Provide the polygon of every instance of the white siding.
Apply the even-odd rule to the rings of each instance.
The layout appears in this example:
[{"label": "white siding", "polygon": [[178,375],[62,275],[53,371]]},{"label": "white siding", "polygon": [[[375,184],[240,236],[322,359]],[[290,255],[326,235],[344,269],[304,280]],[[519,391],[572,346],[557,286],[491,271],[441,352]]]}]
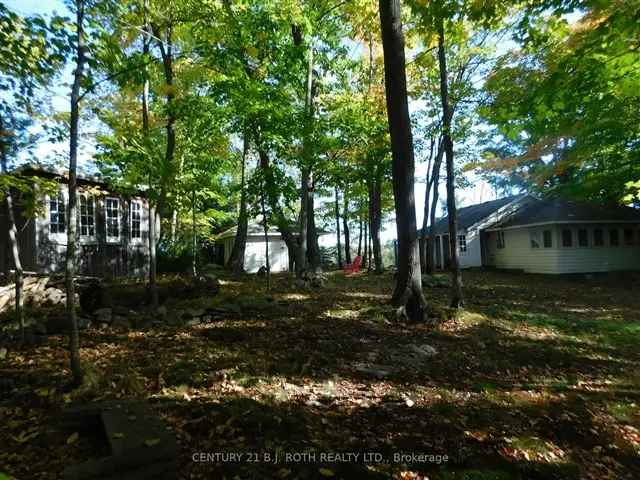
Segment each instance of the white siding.
[{"label": "white siding", "polygon": [[[265,243],[263,238],[257,237],[248,237],[245,250],[244,267],[246,272],[251,273],[256,273],[261,266],[266,266],[265,255]],[[288,270],[288,252],[285,242],[279,237],[269,236],[269,253],[270,267],[272,272],[282,272]]]},{"label": "white siding", "polygon": [[466,238],[467,252],[459,252],[459,259],[461,268],[479,267],[482,266],[481,244],[479,230],[473,230],[462,233]]},{"label": "white siding", "polygon": [[[552,225],[544,227],[510,229],[504,230],[505,249],[497,249],[497,232],[489,232],[487,239],[488,264],[500,268],[521,269],[527,272],[559,274],[598,272],[621,270],[640,270],[640,232],[636,226],[610,225],[588,225],[573,224],[569,225]],[[539,248],[531,248],[531,231],[540,231],[540,241],[544,240],[541,233],[545,230],[552,230],[552,248],[545,248],[542,243]],[[603,228],[605,236],[605,246],[594,246],[594,233],[595,228]],[[572,247],[562,247],[562,229],[570,229],[572,233]],[[634,245],[624,245],[624,228],[634,228]],[[588,233],[588,246],[578,246],[578,229],[586,229]],[[619,246],[609,245],[609,229],[618,229]]]},{"label": "white siding", "polygon": [[521,269],[527,272],[538,273],[557,273],[557,259],[558,255],[557,242],[557,238],[554,234],[554,243],[552,248],[539,248],[535,249],[531,247],[529,229],[525,228],[504,230],[504,249],[497,248],[497,240],[498,232],[493,231],[488,233],[487,240],[487,260],[489,265],[499,268],[512,269]]}]

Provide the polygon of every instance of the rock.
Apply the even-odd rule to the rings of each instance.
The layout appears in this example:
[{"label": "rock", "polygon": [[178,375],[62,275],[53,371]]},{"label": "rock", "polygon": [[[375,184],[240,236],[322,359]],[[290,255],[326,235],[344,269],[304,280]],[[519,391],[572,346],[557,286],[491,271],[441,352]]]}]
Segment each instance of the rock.
[{"label": "rock", "polygon": [[106,308],[102,308],[94,311],[94,316],[95,314],[96,320],[100,323],[111,323],[112,321],[112,309],[107,307]]},{"label": "rock", "polygon": [[77,324],[79,329],[83,330],[87,329],[91,327],[91,320],[85,317],[77,317]]},{"label": "rock", "polygon": [[114,328],[123,330],[127,330],[127,331],[131,329],[131,324],[129,320],[125,317],[123,316],[117,315],[113,317],[112,326]]},{"label": "rock", "polygon": [[6,348],[0,348],[0,360],[4,360],[6,358],[8,351]]},{"label": "rock", "polygon": [[190,327],[199,325],[201,322],[202,321],[198,318],[193,318],[185,323],[185,326]]},{"label": "rock", "polygon": [[100,323],[99,326],[100,329],[105,329],[109,327],[109,324],[107,323]]},{"label": "rock", "polygon": [[240,314],[242,313],[242,309],[241,308],[238,304],[234,303],[230,303],[230,304],[225,305],[225,309],[235,314]]},{"label": "rock", "polygon": [[47,317],[45,325],[46,332],[49,334],[61,334],[69,332],[70,330],[69,324],[66,315],[56,315]]},{"label": "rock", "polygon": [[437,350],[433,347],[427,344],[419,345],[412,344],[408,347],[412,354],[428,358],[437,355]]},{"label": "rock", "polygon": [[357,371],[365,374],[370,375],[376,378],[381,379],[391,376],[391,371],[384,366],[374,365],[357,364],[355,367]]},{"label": "rock", "polygon": [[63,297],[63,292],[55,288],[47,288],[45,292],[45,295],[46,301],[54,305],[56,305],[62,303]]},{"label": "rock", "polygon": [[188,312],[191,316],[192,317],[200,317],[204,315],[205,315],[205,309],[199,308],[195,308],[193,309],[189,309]]},{"label": "rock", "polygon": [[210,315],[203,315],[201,318],[201,322],[204,323],[210,323],[212,320],[212,316]]},{"label": "rock", "polygon": [[326,284],[326,280],[323,276],[317,275],[311,279],[311,286],[315,288],[321,288],[325,286]]},{"label": "rock", "polygon": [[45,323],[43,322],[38,321],[33,324],[32,329],[34,333],[41,335],[46,335],[47,333],[47,328]]}]

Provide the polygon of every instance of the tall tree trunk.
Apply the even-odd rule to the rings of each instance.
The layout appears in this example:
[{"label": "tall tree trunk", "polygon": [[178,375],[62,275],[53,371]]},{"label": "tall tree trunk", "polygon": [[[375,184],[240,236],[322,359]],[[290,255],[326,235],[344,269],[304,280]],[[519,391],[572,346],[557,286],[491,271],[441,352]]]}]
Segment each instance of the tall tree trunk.
[{"label": "tall tree trunk", "polygon": [[368,246],[367,270],[369,273],[373,269],[372,254],[373,249],[372,246],[372,226],[371,217],[369,217],[369,236],[367,240]]},{"label": "tall tree trunk", "polygon": [[196,217],[196,193],[195,188],[192,192],[192,273],[195,278],[197,275],[197,240]]},{"label": "tall tree trunk", "polygon": [[305,90],[305,109],[303,149],[303,166],[301,172],[300,218],[298,244],[299,251],[297,256],[296,275],[298,278],[302,277],[306,269],[308,217],[309,198],[311,183],[311,158],[310,149],[313,115],[313,81],[314,49],[313,42],[308,49],[307,56],[308,60],[307,65],[307,74]]},{"label": "tall tree trunk", "polygon": [[439,197],[439,189],[441,165],[444,153],[444,151],[442,139],[440,139],[431,177],[432,191],[432,197],[430,207],[426,249],[428,253],[426,264],[426,273],[433,274],[435,270],[434,261],[435,263],[435,240],[434,236],[435,232],[436,214]]},{"label": "tall tree trunk", "polygon": [[443,112],[443,143],[446,159],[447,185],[447,209],[449,229],[450,257],[452,282],[451,293],[451,307],[458,308],[463,305],[462,282],[457,244],[457,215],[455,195],[454,161],[453,144],[451,134],[452,112],[449,102],[448,91],[448,85],[445,46],[444,25],[441,18],[438,28],[438,53],[440,76],[440,89]]},{"label": "tall tree trunk", "polygon": [[[148,198],[148,226],[149,262],[149,288],[151,299],[151,303],[153,310],[157,310],[159,306],[159,301],[156,277],[157,266],[156,259],[157,236],[156,233],[156,211],[154,199]],[[142,110],[143,132],[144,140],[147,147],[149,140],[149,81],[146,65],[144,68],[144,77],[142,101]],[[150,51],[151,31],[148,21],[148,0],[144,0],[143,7],[144,29],[143,42],[143,54],[145,58],[148,57]],[[153,186],[154,182],[150,175],[149,184]]]},{"label": "tall tree trunk", "polygon": [[[20,250],[18,240],[18,234],[16,224],[11,188],[7,187],[4,192],[7,208],[8,217],[9,237],[15,270],[15,315],[20,329],[21,341],[24,342],[25,338],[24,311],[23,306],[23,270],[20,255]],[[4,130],[3,120],[0,115],[0,167],[3,174],[7,174],[7,154],[6,139],[7,134]]]},{"label": "tall tree trunk", "polygon": [[177,238],[178,218],[178,213],[176,208],[173,208],[172,211],[170,229],[171,237],[170,235],[171,243],[174,244],[177,242]]},{"label": "tall tree trunk", "polygon": [[234,274],[241,274],[244,270],[244,258],[245,254],[248,224],[246,177],[246,164],[249,148],[249,138],[247,128],[244,132],[241,172],[241,191],[238,224],[233,246],[228,265]]},{"label": "tall tree trunk", "polygon": [[[167,26],[166,37],[166,46],[161,37],[162,35],[158,29],[154,27],[153,32],[160,50],[162,60],[166,91],[165,99],[166,117],[166,123],[165,128],[167,137],[165,155],[165,167],[163,171],[160,193],[160,197],[158,203],[157,214],[162,218],[165,214],[165,208],[167,201],[167,185],[172,175],[174,168],[175,144],[176,140],[175,133],[175,128],[176,116],[174,106],[175,93],[174,88],[173,55],[173,26],[171,23]],[[172,241],[176,239],[172,214]]]},{"label": "tall tree trunk", "polygon": [[363,224],[362,217],[363,216],[359,215],[358,230],[359,231],[358,235],[358,239],[357,256],[361,256],[362,250],[362,244],[363,228]]},{"label": "tall tree trunk", "polygon": [[417,228],[414,191],[414,163],[413,144],[407,96],[404,45],[399,0],[379,0],[385,71],[385,85],[387,109],[392,151],[392,171],[399,255],[397,279],[392,299],[393,304],[399,308],[399,314],[403,314],[412,321],[422,321],[425,317],[426,301],[422,292],[422,283],[417,240]]},{"label": "tall tree trunk", "polygon": [[269,253],[268,228],[268,224],[266,211],[265,204],[265,183],[263,182],[261,195],[260,196],[262,216],[263,218],[263,226],[265,249],[265,256],[266,272],[267,288],[268,292],[271,288],[271,275]]},{"label": "tall tree trunk", "polygon": [[339,193],[337,189],[339,188],[335,187],[335,216],[336,220],[337,240],[337,254],[338,268],[343,269],[342,257],[342,253],[340,223]]},{"label": "tall tree trunk", "polygon": [[313,187],[309,193],[308,206],[307,213],[308,217],[307,224],[307,259],[313,273],[317,273],[321,266],[320,252],[319,248],[318,237],[315,219],[315,201],[314,194],[315,186],[312,182]]},{"label": "tall tree trunk", "polygon": [[79,335],[75,307],[75,287],[74,282],[76,261],[77,198],[76,193],[77,179],[76,175],[78,143],[80,90],[85,62],[84,27],[84,17],[85,7],[84,0],[76,0],[76,30],[77,34],[76,51],[76,66],[71,93],[70,132],[69,174],[68,189],[67,234],[66,264],[65,268],[66,280],[66,307],[68,323],[70,327],[69,345],[70,357],[70,366],[75,386],[83,382],[83,373],[80,362],[79,347]]},{"label": "tall tree trunk", "polygon": [[425,272],[426,268],[426,258],[427,254],[426,250],[427,244],[426,245],[428,221],[429,204],[431,184],[431,165],[433,158],[435,141],[435,137],[432,135],[430,139],[430,151],[427,166],[425,185],[425,195],[423,215],[423,224],[420,237],[420,259],[421,267]]},{"label": "tall tree trunk", "polygon": [[349,210],[348,189],[347,191],[348,186],[345,186],[343,197],[343,224],[345,251],[345,262],[349,264],[352,263],[351,253],[350,248],[350,231],[348,222],[349,220]]},{"label": "tall tree trunk", "polygon": [[367,266],[368,262],[368,234],[368,227],[369,223],[368,220],[368,216],[363,220],[364,226],[364,247],[362,263],[362,267],[363,269]]},{"label": "tall tree trunk", "polygon": [[370,219],[371,223],[370,233],[371,239],[374,264],[373,266],[376,273],[382,273],[384,269],[382,261],[382,252],[380,240],[381,218],[381,179],[375,177],[372,181],[369,190]]}]

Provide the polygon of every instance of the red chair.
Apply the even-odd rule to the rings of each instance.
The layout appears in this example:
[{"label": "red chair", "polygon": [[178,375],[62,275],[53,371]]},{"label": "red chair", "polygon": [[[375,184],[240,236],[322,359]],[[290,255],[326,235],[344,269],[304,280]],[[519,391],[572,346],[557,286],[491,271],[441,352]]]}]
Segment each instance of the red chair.
[{"label": "red chair", "polygon": [[347,274],[355,273],[359,272],[362,261],[362,257],[357,255],[354,259],[353,263],[344,265],[344,273]]}]

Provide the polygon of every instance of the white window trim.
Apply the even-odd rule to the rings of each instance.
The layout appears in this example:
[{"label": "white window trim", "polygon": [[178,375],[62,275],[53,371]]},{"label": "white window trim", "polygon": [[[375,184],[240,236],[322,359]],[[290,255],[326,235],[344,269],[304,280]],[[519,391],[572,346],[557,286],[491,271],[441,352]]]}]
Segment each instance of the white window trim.
[{"label": "white window trim", "polygon": [[[564,249],[569,249],[578,247],[577,246],[577,232],[575,232],[573,228],[568,228],[560,227],[559,232],[559,246]],[[571,245],[569,246],[564,245],[564,234],[563,236],[564,231],[569,231],[571,234]]]},{"label": "white window trim", "polygon": [[[581,249],[590,248],[593,246],[590,240],[591,235],[590,234],[590,229],[586,227],[582,228],[577,228],[575,237],[576,241],[576,247]],[[586,232],[587,245],[580,245],[580,230],[585,230]]]},{"label": "white window trim", "polygon": [[[608,232],[607,228],[603,227],[594,227],[591,232],[592,242],[592,247],[598,249],[603,248],[607,246],[607,238]],[[597,245],[596,240],[596,230],[600,230],[602,234],[602,243],[601,245]]]},{"label": "white window trim", "polygon": [[[541,248],[544,249],[550,249],[554,248],[554,244],[553,237],[554,239],[553,230],[551,229],[542,229],[541,232],[542,241]],[[545,246],[545,233],[549,231],[549,237],[551,241],[549,246]]]},{"label": "white window trim", "polygon": [[[131,243],[143,243],[143,229],[144,209],[144,205],[141,199],[133,199],[130,201],[129,212],[129,235]],[[140,206],[140,220],[139,218],[140,226],[140,237],[133,237],[133,205],[136,204]]]},{"label": "white window trim", "polygon": [[[116,197],[105,197],[104,204],[104,216],[105,238],[107,243],[120,243],[122,228],[120,216],[120,199]],[[117,203],[116,218],[118,229],[118,236],[109,236],[108,221],[108,207],[107,205],[109,200],[115,200]]]},{"label": "white window trim", "polygon": [[[460,255],[466,255],[466,254],[468,250],[466,239],[466,234],[458,234],[458,235],[457,241],[458,251]],[[459,240],[461,240],[461,236],[464,240],[464,250],[463,247],[463,243]]]},{"label": "white window trim", "polygon": [[[544,236],[543,231],[535,229],[529,229],[529,248],[532,250],[539,250],[542,248],[544,241]],[[534,248],[533,244],[534,240],[537,242],[538,246]]]},{"label": "white window trim", "polygon": [[68,191],[63,188],[59,191],[58,197],[62,197],[64,203],[65,223],[65,233],[53,233],[50,231],[51,211],[51,196],[47,194],[45,198],[46,204],[46,215],[44,228],[50,241],[54,243],[65,244],[67,243],[67,235],[69,223],[68,214]]},{"label": "white window trim", "polygon": [[[96,206],[97,204],[95,196],[88,193],[78,193],[77,196],[77,206],[78,216],[77,231],[78,237],[81,243],[87,244],[92,243],[97,243],[97,225]],[[93,219],[94,235],[82,235],[82,222],[81,197],[83,197],[88,201],[90,200],[93,204]]]}]

